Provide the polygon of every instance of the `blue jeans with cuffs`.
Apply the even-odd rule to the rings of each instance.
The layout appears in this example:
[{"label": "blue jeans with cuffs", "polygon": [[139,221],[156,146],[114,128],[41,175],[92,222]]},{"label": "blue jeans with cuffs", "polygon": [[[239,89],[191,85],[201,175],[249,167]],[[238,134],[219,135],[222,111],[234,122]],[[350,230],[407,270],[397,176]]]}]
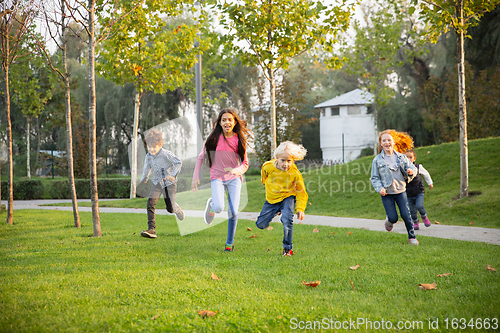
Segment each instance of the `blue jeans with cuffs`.
[{"label": "blue jeans with cuffs", "polygon": [[418,222],[418,211],[423,219],[427,214],[426,211],[424,207],[424,193],[419,193],[417,196],[413,197],[407,197],[409,205],[412,220]]},{"label": "blue jeans with cuffs", "polygon": [[280,202],[274,204],[270,204],[267,199],[256,222],[257,227],[261,229],[267,228],[272,220],[276,213],[281,212],[281,221],[283,225],[284,231],[283,244],[283,248],[290,251],[293,247],[292,239],[293,237],[293,220],[296,197],[295,196],[291,196],[286,198]]},{"label": "blue jeans with cuffs", "polygon": [[390,223],[396,223],[398,220],[398,215],[396,209],[396,203],[399,209],[401,216],[404,221],[407,231],[409,239],[416,238],[414,231],[407,200],[406,191],[398,194],[386,194],[385,196],[381,196],[384,208],[385,208],[386,214]]}]

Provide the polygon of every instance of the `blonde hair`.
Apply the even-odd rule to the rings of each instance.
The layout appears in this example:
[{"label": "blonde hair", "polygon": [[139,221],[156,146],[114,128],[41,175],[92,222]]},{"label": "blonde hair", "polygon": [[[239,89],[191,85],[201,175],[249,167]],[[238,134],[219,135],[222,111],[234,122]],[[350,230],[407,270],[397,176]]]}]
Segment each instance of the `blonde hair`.
[{"label": "blonde hair", "polygon": [[394,149],[398,152],[403,154],[407,151],[413,149],[414,145],[413,138],[406,132],[399,132],[392,129],[387,129],[379,133],[378,145],[378,149],[379,153],[382,151],[381,142],[382,135],[387,134],[391,135],[394,141]]},{"label": "blonde hair", "polygon": [[292,143],[294,142],[288,141],[284,141],[286,142],[283,142],[278,146],[274,152],[274,158],[277,158],[278,155],[285,153],[289,155],[293,160],[302,160],[305,156],[307,153],[307,149],[302,146],[303,145]]}]

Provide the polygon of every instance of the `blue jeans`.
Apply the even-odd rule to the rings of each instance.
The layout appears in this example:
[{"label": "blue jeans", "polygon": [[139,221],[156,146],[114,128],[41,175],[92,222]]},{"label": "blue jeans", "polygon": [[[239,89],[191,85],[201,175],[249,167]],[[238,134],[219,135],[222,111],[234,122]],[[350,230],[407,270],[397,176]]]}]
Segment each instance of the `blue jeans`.
[{"label": "blue jeans", "polygon": [[226,244],[231,245],[233,244],[237,224],[242,182],[240,177],[228,181],[224,181],[215,179],[211,180],[211,188],[212,200],[211,209],[216,213],[221,213],[224,209],[224,199],[225,189],[228,193],[228,231]]},{"label": "blue jeans", "polygon": [[403,192],[399,194],[386,194],[385,196],[381,196],[384,208],[385,208],[386,214],[390,223],[396,223],[398,220],[398,215],[396,209],[396,203],[399,208],[400,214],[405,224],[409,238],[416,238],[414,231],[407,200],[406,192]]},{"label": "blue jeans", "polygon": [[296,198],[295,196],[291,196],[286,198],[282,201],[274,204],[271,204],[266,200],[259,216],[256,222],[257,227],[261,229],[267,228],[272,220],[276,213],[281,212],[281,220],[284,229],[283,248],[289,250],[293,249],[292,237],[293,239],[293,221],[294,209]]},{"label": "blue jeans", "polygon": [[419,193],[417,196],[413,197],[407,197],[408,201],[412,220],[414,221],[418,221],[418,217],[417,210],[422,218],[426,216],[427,214],[423,204],[424,202],[424,193]]}]

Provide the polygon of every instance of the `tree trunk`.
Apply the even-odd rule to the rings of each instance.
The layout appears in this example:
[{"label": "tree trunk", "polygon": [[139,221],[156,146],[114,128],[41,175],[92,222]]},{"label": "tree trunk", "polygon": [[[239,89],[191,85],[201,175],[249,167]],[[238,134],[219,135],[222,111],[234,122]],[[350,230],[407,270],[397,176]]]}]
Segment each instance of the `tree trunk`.
[{"label": "tree trunk", "polygon": [[[460,198],[468,197],[468,151],[467,128],[467,116],[466,109],[465,90],[464,47],[464,31],[459,32],[458,54],[459,62],[458,67],[459,111],[460,145]],[[458,11],[459,11],[458,16],[461,25],[463,25],[463,1],[460,1]]]},{"label": "tree trunk", "polygon": [[28,180],[31,180],[30,160],[30,117],[31,116],[27,115],[27,176]]},{"label": "tree trunk", "polygon": [[270,85],[271,107],[271,159],[273,158],[277,145],[277,137],[276,110],[276,100],[275,102],[276,94],[276,84],[274,74],[271,68],[268,68],[268,73],[270,81]]},{"label": "tree trunk", "polygon": [[132,154],[131,177],[131,186],[130,197],[131,199],[136,198],[137,171],[137,157],[138,135],[139,112],[140,106],[140,96],[137,88],[135,92],[134,103],[134,124],[133,129],[132,150]]},{"label": "tree trunk", "polygon": [[64,44],[62,50],[62,57],[64,76],[64,81],[66,90],[65,94],[66,100],[66,114],[67,136],[67,152],[68,170],[68,174],[74,217],[74,224],[76,228],[81,228],[77,198],[74,175],[73,159],[72,132],[71,100],[69,74],[67,68],[67,39],[64,18],[65,18],[64,11],[64,0],[61,0],[61,7],[63,12],[62,19],[62,35],[64,39]]},{"label": "tree trunk", "polygon": [[[9,65],[4,63],[5,83],[5,96],[6,110],[7,132],[8,163],[8,174],[7,197],[8,202],[7,209],[7,218],[6,223],[12,225],[13,223],[13,159],[12,136],[12,132],[10,112],[9,70]],[[6,45],[7,55],[9,54],[9,40],[7,37],[5,40]]]},{"label": "tree trunk", "polygon": [[372,105],[373,107],[374,126],[374,131],[375,135],[374,140],[374,148],[373,153],[375,157],[378,153],[378,140],[379,140],[378,136],[379,136],[377,120],[377,105],[376,100],[374,100]]},{"label": "tree trunk", "polygon": [[96,106],[95,83],[95,12],[95,0],[89,0],[89,16],[88,20],[89,36],[88,46],[89,54],[89,65],[88,69],[89,83],[89,153],[90,175],[90,193],[92,205],[92,213],[94,237],[101,237],[102,235],[101,230],[98,199],[97,176],[96,147]]},{"label": "tree trunk", "polygon": [[39,169],[41,166],[41,161],[40,154],[41,144],[40,125],[40,115],[38,115],[37,118],[37,148],[36,153],[37,151],[36,163],[36,165]]}]

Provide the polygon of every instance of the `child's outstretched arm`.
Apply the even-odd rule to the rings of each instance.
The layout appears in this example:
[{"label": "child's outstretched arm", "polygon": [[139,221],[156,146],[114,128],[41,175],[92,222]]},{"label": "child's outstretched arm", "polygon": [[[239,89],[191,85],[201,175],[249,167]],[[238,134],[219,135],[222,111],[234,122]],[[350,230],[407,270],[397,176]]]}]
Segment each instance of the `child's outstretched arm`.
[{"label": "child's outstretched arm", "polygon": [[429,189],[432,189],[433,187],[433,182],[431,177],[428,171],[421,165],[419,165],[419,171],[420,173],[424,178],[429,187]]},{"label": "child's outstretched arm", "polygon": [[203,161],[205,154],[205,149],[204,147],[198,156],[193,175],[191,186],[193,192],[197,192],[198,188],[199,183],[200,185],[199,178],[199,174]]},{"label": "child's outstretched arm", "polygon": [[296,194],[296,208],[297,216],[300,220],[299,213],[303,214],[302,215],[302,220],[303,218],[304,212],[306,208],[308,198],[308,194],[307,194],[305,185],[301,174],[299,171],[297,177],[294,183]]},{"label": "child's outstretched arm", "polygon": [[248,170],[249,166],[248,158],[246,152],[244,158],[244,159],[241,164],[241,165],[235,168],[226,168],[224,169],[225,171],[237,176],[241,176],[243,174]]}]

